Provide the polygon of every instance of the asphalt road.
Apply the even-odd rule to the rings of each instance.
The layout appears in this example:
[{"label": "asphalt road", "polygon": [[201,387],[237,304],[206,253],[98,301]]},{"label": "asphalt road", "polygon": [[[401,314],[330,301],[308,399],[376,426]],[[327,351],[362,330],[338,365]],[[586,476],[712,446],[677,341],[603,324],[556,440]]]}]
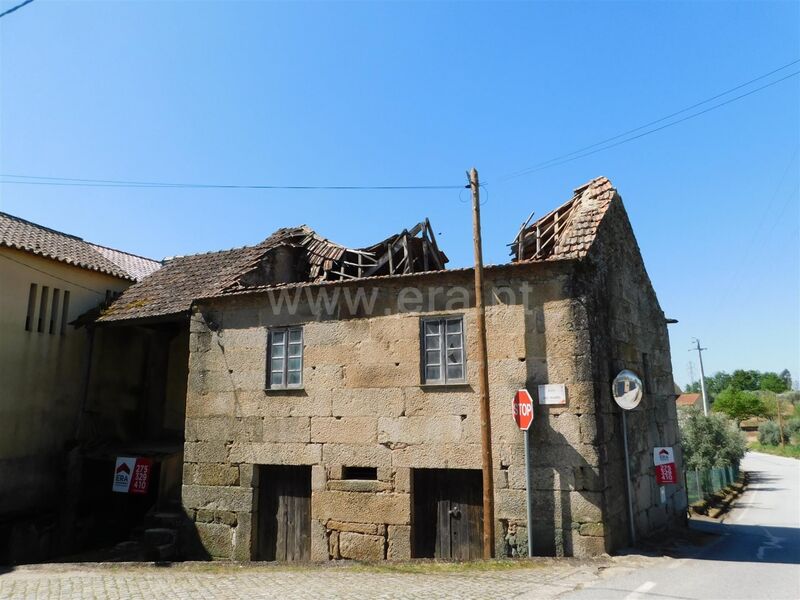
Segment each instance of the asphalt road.
[{"label": "asphalt road", "polygon": [[756,453],[748,453],[741,467],[752,473],[751,484],[722,523],[692,522],[692,528],[721,534],[719,538],[700,550],[679,558],[658,560],[643,568],[627,570],[586,586],[581,590],[561,596],[570,600],[622,599],[626,600],[707,599],[800,599],[800,461]]}]

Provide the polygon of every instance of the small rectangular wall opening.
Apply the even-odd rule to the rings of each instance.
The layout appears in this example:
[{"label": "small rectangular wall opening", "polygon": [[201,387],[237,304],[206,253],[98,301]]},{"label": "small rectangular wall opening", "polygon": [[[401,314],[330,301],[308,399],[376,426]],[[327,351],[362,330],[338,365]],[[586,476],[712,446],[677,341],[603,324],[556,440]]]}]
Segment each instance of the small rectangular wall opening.
[{"label": "small rectangular wall opening", "polygon": [[60,297],[60,289],[54,288],[53,292],[52,303],[50,314],[49,334],[53,334],[56,333],[57,324],[57,320],[59,315]]},{"label": "small rectangular wall opening", "polygon": [[25,330],[32,331],[35,316],[36,302],[38,289],[38,285],[34,283],[30,283],[27,311],[25,326]]},{"label": "small rectangular wall opening", "polygon": [[66,289],[63,294],[62,314],[60,326],[60,334],[62,335],[66,334],[68,321],[69,311],[70,292]]},{"label": "small rectangular wall opening", "polygon": [[41,295],[39,312],[37,324],[37,331],[40,333],[44,332],[45,328],[45,324],[47,316],[48,301],[49,293],[49,286],[43,286]]},{"label": "small rectangular wall opening", "polygon": [[377,467],[369,467],[343,466],[342,478],[346,480],[377,480]]}]

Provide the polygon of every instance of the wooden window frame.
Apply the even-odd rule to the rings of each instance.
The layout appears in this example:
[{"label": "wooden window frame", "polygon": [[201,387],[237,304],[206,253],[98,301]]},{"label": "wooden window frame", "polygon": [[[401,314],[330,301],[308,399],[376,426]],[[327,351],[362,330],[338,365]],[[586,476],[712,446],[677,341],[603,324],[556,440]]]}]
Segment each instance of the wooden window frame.
[{"label": "wooden window frame", "polygon": [[[444,315],[433,317],[425,317],[420,319],[420,372],[422,385],[463,385],[467,383],[467,364],[465,328],[463,315]],[[454,363],[461,366],[461,377],[452,377],[448,375],[447,351],[450,349],[447,344],[448,335],[460,335],[460,347],[452,349],[461,351],[461,363]],[[428,367],[439,367],[439,378],[428,378]],[[448,333],[447,328],[451,322],[458,322],[460,327],[458,332]],[[438,333],[428,333],[427,325],[431,323],[437,323],[439,327]],[[438,362],[429,362],[429,356],[431,352],[439,352]],[[429,347],[429,339],[438,339],[438,348]]]},{"label": "wooden window frame", "polygon": [[[275,327],[267,330],[268,342],[266,377],[266,390],[295,390],[303,388],[304,348],[304,334],[302,325],[297,326]],[[300,369],[289,369],[289,359],[300,358]],[[291,355],[289,346],[299,343],[300,349],[299,355]],[[289,372],[299,374],[299,382],[289,383]],[[273,369],[273,359],[283,361],[280,370]],[[273,373],[281,373],[281,383],[273,383]],[[290,340],[293,332],[299,332],[300,337],[299,342]],[[284,337],[282,343],[275,343],[275,336],[282,333]],[[277,348],[282,348],[281,352],[282,356],[275,356]]]}]

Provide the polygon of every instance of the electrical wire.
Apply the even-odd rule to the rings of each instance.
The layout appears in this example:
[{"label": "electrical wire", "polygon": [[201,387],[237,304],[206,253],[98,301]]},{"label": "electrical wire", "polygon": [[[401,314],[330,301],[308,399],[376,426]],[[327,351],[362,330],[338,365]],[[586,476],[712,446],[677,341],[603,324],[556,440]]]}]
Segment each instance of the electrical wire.
[{"label": "electrical wire", "polygon": [[[352,191],[363,190],[368,191],[405,190],[436,190],[463,189],[463,185],[407,185],[403,186],[381,185],[370,186],[358,185],[296,185],[195,183],[72,178],[11,174],[0,174],[0,184],[96,187],[127,187],[131,188],[144,187],[167,188],[206,189],[299,190],[343,190]],[[549,168],[559,166],[622,145],[687,121],[737,101],[796,76],[800,75],[800,71],[796,71],[758,87],[681,118],[631,136],[631,134],[689,111],[720,98],[800,62],[800,58],[769,72],[695,104],[643,125],[574,151],[533,165],[500,178],[495,183],[500,183]]]},{"label": "electrical wire", "polygon": [[32,0],[25,0],[25,1],[1,13],[0,14],[0,18],[1,18],[19,9],[32,2],[34,1]]},{"label": "electrical wire", "polygon": [[50,273],[13,258],[4,254],[0,254],[0,258],[4,258],[11,261],[19,264],[27,268],[43,274],[47,276],[86,290],[102,296],[106,296],[106,293],[85,286]]},{"label": "electrical wire", "polygon": [[[767,77],[799,62],[798,59],[768,73],[690,106],[643,125],[574,151],[558,156],[504,176],[493,182],[500,183],[518,177],[534,173],[552,167],[558,166],[629,142],[681,123],[746,97],[798,75],[800,71],[794,72],[771,82],[697,112],[634,136],[628,137],[613,144],[603,145],[626,136],[696,108]],[[584,151],[596,148],[588,152]]]},{"label": "electrical wire", "polygon": [[23,181],[12,181],[4,180],[0,183],[32,185],[78,186],[83,187],[141,187],[195,189],[247,189],[270,190],[417,190],[430,190],[461,189],[463,185],[418,185],[396,186],[320,185],[280,185],[258,184],[219,184],[168,182],[136,181],[70,178],[7,174],[0,174],[1,178],[15,178]]}]

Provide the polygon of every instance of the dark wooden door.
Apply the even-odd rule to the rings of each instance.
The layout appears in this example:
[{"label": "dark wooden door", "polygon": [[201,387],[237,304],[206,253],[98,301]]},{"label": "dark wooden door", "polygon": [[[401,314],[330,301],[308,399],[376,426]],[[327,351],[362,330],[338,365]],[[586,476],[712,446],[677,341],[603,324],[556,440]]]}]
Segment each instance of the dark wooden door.
[{"label": "dark wooden door", "polygon": [[259,486],[257,559],[262,560],[291,561],[310,561],[311,491],[311,468],[307,466],[268,466],[260,466]]},{"label": "dark wooden door", "polygon": [[414,471],[414,555],[420,557],[432,557],[444,559],[465,560],[482,558],[482,538],[483,524],[481,471],[471,470],[423,469]]}]

